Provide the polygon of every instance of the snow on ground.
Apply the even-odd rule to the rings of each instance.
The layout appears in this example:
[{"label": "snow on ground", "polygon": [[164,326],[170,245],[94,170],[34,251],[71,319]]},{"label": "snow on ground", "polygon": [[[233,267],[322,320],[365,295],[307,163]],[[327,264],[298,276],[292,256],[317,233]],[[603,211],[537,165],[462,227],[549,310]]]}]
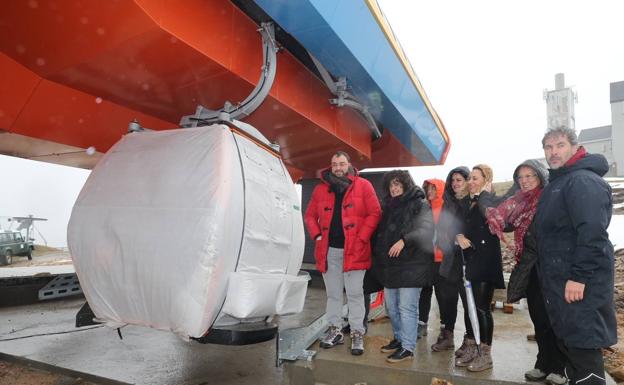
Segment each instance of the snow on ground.
[{"label": "snow on ground", "polygon": [[624,187],[624,179],[619,177],[610,177],[608,178],[604,178],[609,184],[612,188],[613,189],[623,189]]},{"label": "snow on ground", "polygon": [[614,246],[615,251],[616,250],[624,248],[624,215],[613,215],[608,229],[609,237]]}]

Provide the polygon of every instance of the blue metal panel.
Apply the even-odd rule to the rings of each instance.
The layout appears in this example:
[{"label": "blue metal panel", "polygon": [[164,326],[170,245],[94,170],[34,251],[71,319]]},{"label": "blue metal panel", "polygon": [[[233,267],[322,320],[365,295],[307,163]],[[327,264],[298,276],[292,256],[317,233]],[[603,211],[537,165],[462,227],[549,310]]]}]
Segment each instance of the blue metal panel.
[{"label": "blue metal panel", "polygon": [[346,0],[256,0],[257,4],[283,28],[293,36],[325,66],[334,76],[347,76],[352,93],[368,105],[375,118],[394,134],[400,142],[423,162],[438,162],[442,157],[446,142],[426,106],[422,98],[382,30],[364,1]]}]

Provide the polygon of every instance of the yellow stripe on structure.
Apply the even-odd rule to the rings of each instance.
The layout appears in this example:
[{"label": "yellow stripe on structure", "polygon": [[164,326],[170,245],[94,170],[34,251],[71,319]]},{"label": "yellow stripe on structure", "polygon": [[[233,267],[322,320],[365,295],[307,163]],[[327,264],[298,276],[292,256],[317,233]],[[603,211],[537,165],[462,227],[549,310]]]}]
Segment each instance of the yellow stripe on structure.
[{"label": "yellow stripe on structure", "polygon": [[393,32],[379,5],[376,0],[364,0],[379,25],[386,36],[396,54],[420,95],[433,118],[439,131],[445,139],[448,146],[449,138],[447,132],[437,113],[433,108],[422,86],[408,60],[403,50]]}]

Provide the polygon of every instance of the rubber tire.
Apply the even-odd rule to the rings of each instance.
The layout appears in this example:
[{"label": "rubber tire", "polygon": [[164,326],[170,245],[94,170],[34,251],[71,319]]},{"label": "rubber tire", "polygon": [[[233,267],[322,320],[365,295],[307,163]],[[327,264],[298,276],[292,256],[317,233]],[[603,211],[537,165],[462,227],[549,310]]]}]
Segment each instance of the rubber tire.
[{"label": "rubber tire", "polygon": [[3,260],[3,265],[10,265],[12,262],[12,254],[11,250],[6,250],[5,253]]}]

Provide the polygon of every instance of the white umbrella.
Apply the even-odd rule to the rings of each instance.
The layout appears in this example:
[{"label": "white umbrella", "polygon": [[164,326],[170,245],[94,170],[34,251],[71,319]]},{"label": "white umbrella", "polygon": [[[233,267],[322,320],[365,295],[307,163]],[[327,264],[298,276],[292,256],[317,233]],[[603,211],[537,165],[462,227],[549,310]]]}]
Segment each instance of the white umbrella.
[{"label": "white umbrella", "polygon": [[466,278],[466,260],[464,254],[463,249],[460,248],[462,257],[463,271],[463,279],[466,295],[466,299],[468,312],[470,321],[473,331],[475,342],[480,355],[480,335],[479,322],[477,316],[477,311],[472,289],[472,285],[470,281]]}]

